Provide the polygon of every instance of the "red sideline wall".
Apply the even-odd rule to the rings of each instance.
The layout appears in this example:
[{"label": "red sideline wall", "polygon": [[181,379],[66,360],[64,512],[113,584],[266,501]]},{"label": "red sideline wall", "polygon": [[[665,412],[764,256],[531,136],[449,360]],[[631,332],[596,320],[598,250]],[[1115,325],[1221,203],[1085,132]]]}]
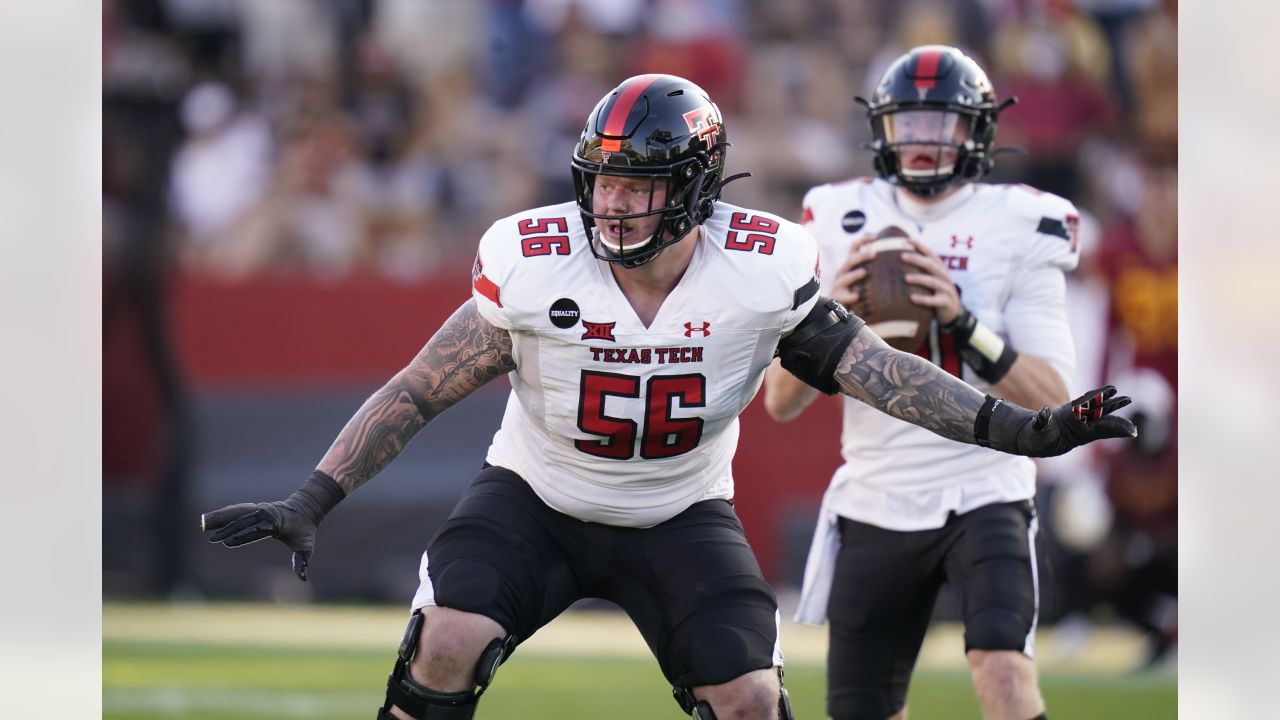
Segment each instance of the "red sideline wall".
[{"label": "red sideline wall", "polygon": [[[470,295],[466,276],[426,282],[398,284],[381,279],[357,278],[328,284],[311,280],[265,279],[228,283],[189,277],[178,279],[173,289],[172,319],[177,351],[184,375],[198,391],[263,387],[324,387],[332,383],[377,382],[393,374],[424,344],[429,335]],[[743,416],[741,438],[734,466],[737,485],[736,507],[767,576],[777,577],[780,512],[802,504],[816,505],[838,460],[839,402],[820,398],[799,420],[781,426],[766,417],[759,395]]]}]

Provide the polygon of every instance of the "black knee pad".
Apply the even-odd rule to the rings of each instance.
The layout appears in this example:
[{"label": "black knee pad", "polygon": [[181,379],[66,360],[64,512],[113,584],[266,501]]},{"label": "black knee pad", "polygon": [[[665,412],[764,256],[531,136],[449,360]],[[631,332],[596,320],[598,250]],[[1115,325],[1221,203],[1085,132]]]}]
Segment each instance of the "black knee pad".
[{"label": "black knee pad", "polygon": [[409,668],[418,646],[425,618],[419,609],[412,616],[398,650],[396,663],[388,679],[386,700],[377,717],[381,720],[394,720],[389,708],[394,705],[418,720],[469,720],[474,716],[476,704],[495,676],[498,668],[515,647],[514,635],[493,639],[482,652],[475,669],[474,686],[469,690],[448,693],[434,690],[421,685],[412,678]]},{"label": "black knee pad", "polygon": [[1024,651],[1031,624],[1030,620],[1008,610],[990,609],[979,612],[968,618],[965,628],[965,650],[1006,650],[1020,652]]}]

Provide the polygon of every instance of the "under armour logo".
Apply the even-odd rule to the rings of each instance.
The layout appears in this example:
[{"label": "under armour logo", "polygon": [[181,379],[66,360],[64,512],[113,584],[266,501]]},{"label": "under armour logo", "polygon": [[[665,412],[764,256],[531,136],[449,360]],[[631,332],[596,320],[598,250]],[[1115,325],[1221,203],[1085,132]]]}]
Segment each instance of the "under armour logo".
[{"label": "under armour logo", "polygon": [[959,247],[963,244],[968,249],[972,249],[974,241],[973,236],[969,236],[966,240],[962,240],[956,235],[951,235],[950,247],[954,249]]},{"label": "under armour logo", "polygon": [[703,322],[701,327],[694,327],[689,321],[684,324],[685,329],[684,333],[685,337],[692,337],[692,334],[696,332],[702,333],[704,337],[709,336],[710,332],[709,333],[710,322]]},{"label": "under armour logo", "polygon": [[580,339],[587,339],[606,340],[616,342],[612,331],[617,322],[599,323],[594,323],[585,321],[581,322],[586,330]]}]

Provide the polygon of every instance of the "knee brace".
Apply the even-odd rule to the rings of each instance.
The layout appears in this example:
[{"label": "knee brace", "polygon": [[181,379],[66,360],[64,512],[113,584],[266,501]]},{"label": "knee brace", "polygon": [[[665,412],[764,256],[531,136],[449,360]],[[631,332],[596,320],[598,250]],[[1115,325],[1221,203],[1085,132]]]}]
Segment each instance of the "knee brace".
[{"label": "knee brace", "polygon": [[696,699],[690,687],[673,687],[673,696],[683,712],[698,720],[716,720],[715,714],[708,702]]},{"label": "knee brace", "polygon": [[[691,688],[683,687],[675,687],[673,691],[673,696],[684,712],[688,714],[696,720],[717,720],[714,712],[709,703],[703,700],[698,700],[694,695]],[[777,668],[779,683],[779,720],[794,720],[793,714],[788,692],[783,685],[783,670],[781,666]]]},{"label": "knee brace", "polygon": [[779,720],[795,720],[788,693],[783,683],[784,676],[783,669],[780,665],[778,668],[779,686]]},{"label": "knee brace", "polygon": [[399,648],[396,662],[388,679],[386,701],[379,711],[378,720],[395,720],[389,709],[394,705],[418,720],[469,720],[473,717],[478,700],[494,678],[498,668],[515,647],[514,635],[493,639],[482,652],[475,669],[474,686],[469,690],[454,692],[441,692],[425,687],[412,678],[409,668],[418,646],[425,618],[421,611],[414,611]]}]

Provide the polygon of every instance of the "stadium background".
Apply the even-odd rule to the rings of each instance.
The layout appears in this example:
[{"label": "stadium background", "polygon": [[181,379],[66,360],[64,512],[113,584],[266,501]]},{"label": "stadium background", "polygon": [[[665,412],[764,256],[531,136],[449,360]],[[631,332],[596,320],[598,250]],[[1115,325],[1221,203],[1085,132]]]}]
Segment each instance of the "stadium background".
[{"label": "stadium background", "polygon": [[[478,465],[505,401],[505,383],[495,383],[437,422],[379,479],[349,499],[326,523],[311,584],[292,579],[283,549],[262,543],[233,553],[207,545],[197,531],[198,512],[234,501],[282,497],[303,479],[347,417],[465,297],[474,245],[489,222],[516,210],[570,198],[567,155],[593,102],[626,75],[654,71],[678,73],[704,86],[721,105],[731,141],[730,170],[756,173],[727,192],[729,200],[797,218],[801,194],[810,185],[869,172],[866,123],[853,102],[897,53],[925,41],[959,45],[986,66],[1000,94],[1022,98],[1002,119],[998,140],[1030,154],[1003,156],[994,182],[1025,182],[1073,199],[1084,213],[1085,259],[1070,279],[1072,321],[1080,357],[1076,388],[1103,376],[1138,396],[1146,443],[1116,453],[1094,448],[1042,468],[1042,502],[1052,572],[1045,590],[1044,621],[1085,638],[1098,627],[1128,627],[1151,641],[1132,660],[1158,659],[1176,641],[1177,3],[1148,0],[792,1],[535,0],[499,2],[150,0],[103,3],[103,595],[109,600],[249,600],[404,603],[413,591],[420,550]],[[769,422],[755,403],[745,416],[736,472],[739,510],[767,575],[785,598],[798,581],[819,497],[837,460],[838,405],[824,402],[790,425]]]}]

